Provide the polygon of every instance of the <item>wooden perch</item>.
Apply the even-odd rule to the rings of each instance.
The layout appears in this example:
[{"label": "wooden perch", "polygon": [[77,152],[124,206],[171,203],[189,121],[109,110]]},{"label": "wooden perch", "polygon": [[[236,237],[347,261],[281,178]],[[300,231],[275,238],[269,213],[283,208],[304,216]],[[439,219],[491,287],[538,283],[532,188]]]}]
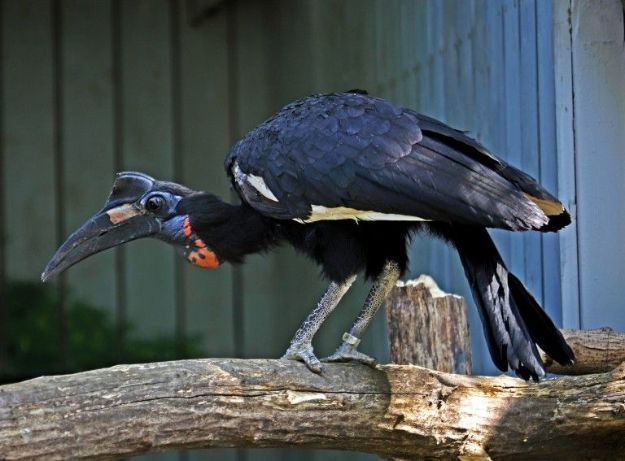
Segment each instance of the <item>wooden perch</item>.
[{"label": "wooden perch", "polygon": [[614,459],[625,456],[625,367],[604,374],[559,378],[531,385],[512,377],[471,377],[448,374],[413,366],[388,365],[372,369],[360,364],[326,364],[321,375],[312,374],[300,363],[276,360],[207,359],[121,366],[70,375],[46,377],[0,387],[0,459],[41,459],[108,458],[181,448],[216,447],[275,447],[296,446],[355,450],[404,459],[518,459]]}]

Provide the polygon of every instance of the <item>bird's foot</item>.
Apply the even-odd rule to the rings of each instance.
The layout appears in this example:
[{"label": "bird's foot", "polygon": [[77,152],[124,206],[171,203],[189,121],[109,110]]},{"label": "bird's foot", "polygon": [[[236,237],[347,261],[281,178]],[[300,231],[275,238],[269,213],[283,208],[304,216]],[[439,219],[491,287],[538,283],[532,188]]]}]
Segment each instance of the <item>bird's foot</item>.
[{"label": "bird's foot", "polygon": [[377,363],[375,359],[357,350],[358,343],[354,344],[347,341],[344,341],[333,354],[321,360],[324,362],[344,362],[355,361],[363,363],[374,368]]},{"label": "bird's foot", "polygon": [[314,354],[312,344],[309,342],[303,342],[299,343],[292,343],[281,358],[288,360],[294,360],[304,362],[308,369],[317,374],[321,373],[322,367],[320,361]]}]

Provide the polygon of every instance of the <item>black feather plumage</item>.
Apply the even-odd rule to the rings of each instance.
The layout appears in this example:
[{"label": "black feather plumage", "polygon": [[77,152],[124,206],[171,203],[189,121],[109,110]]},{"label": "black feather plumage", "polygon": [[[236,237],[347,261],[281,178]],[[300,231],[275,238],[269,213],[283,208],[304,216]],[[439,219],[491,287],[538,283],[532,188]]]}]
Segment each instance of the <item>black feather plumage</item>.
[{"label": "black feather plumage", "polygon": [[[329,279],[340,281],[361,270],[373,278],[379,273],[387,260],[397,261],[403,273],[407,265],[406,246],[411,232],[425,230],[446,240],[457,248],[483,322],[484,331],[493,360],[502,371],[511,366],[521,377],[538,379],[545,372],[535,344],[539,345],[560,363],[571,363],[574,355],[555,326],[517,278],[508,271],[486,230],[491,227],[513,230],[554,231],[568,224],[571,220],[563,206],[531,177],[501,160],[476,141],[438,121],[357,90],[344,93],[311,96],[288,105],[237,142],[225,160],[226,169],[243,201],[260,213],[278,223],[274,233],[318,262]],[[312,219],[315,206],[329,208],[343,207],[357,210],[422,218],[423,222],[397,221],[357,222],[348,220],[301,223]],[[253,187],[235,179],[235,168],[262,180],[275,199],[269,199]]]}]

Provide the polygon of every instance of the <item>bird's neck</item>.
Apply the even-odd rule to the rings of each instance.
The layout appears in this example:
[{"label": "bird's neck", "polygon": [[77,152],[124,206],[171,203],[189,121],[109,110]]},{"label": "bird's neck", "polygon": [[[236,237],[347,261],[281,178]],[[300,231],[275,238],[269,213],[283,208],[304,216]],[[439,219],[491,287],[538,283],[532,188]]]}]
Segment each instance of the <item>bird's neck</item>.
[{"label": "bird's neck", "polygon": [[279,225],[277,221],[263,216],[246,204],[235,205],[227,203],[212,194],[198,194],[185,204],[189,215],[191,228],[215,253],[220,262],[241,262],[244,256],[267,250],[279,243]]}]

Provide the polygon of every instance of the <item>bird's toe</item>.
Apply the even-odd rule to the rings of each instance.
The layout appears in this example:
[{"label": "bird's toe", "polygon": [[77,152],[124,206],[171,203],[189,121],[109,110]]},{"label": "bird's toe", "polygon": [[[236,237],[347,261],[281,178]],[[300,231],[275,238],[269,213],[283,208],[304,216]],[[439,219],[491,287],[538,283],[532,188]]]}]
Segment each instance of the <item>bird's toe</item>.
[{"label": "bird's toe", "polygon": [[369,366],[374,367],[377,363],[376,359],[358,351],[353,346],[342,344],[333,354],[321,360],[324,362],[346,362],[355,361],[363,363]]},{"label": "bird's toe", "polygon": [[282,357],[282,359],[289,360],[294,360],[303,362],[307,367],[311,371],[318,374],[322,372],[322,367],[320,361],[314,354],[312,345],[309,343],[298,343],[291,345]]}]

